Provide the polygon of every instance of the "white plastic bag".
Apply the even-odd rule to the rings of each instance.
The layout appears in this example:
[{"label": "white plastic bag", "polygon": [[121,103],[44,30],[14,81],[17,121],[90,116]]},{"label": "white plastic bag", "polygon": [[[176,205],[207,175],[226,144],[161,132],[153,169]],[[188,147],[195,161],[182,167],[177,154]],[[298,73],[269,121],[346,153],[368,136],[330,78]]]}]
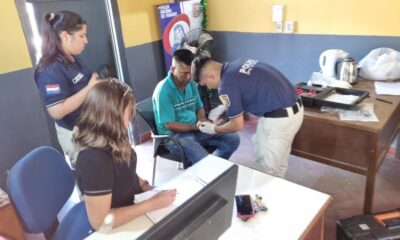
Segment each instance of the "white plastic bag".
[{"label": "white plastic bag", "polygon": [[319,72],[313,72],[308,82],[306,83],[310,86],[313,84],[321,85],[322,88],[331,87],[348,88],[352,88],[351,84],[345,81],[338,80],[333,77],[326,76],[323,74]]},{"label": "white plastic bag", "polygon": [[400,52],[393,49],[387,48],[378,48],[373,50],[359,62],[359,67],[361,68],[360,72],[360,76],[367,79],[374,80],[392,80],[400,78]]}]

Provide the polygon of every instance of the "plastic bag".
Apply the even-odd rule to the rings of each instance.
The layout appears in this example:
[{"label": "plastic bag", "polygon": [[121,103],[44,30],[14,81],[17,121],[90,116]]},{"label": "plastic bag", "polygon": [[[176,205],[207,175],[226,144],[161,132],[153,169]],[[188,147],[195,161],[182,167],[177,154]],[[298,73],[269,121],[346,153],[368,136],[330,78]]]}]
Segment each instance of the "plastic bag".
[{"label": "plastic bag", "polygon": [[314,84],[319,85],[321,85],[322,88],[331,87],[348,88],[352,88],[351,84],[345,81],[338,80],[332,77],[326,76],[323,74],[319,72],[313,72],[308,82],[306,83],[310,86]]},{"label": "plastic bag", "polygon": [[374,80],[392,80],[400,78],[400,52],[393,49],[387,48],[378,48],[373,50],[359,62],[359,67],[361,68],[360,72],[360,76],[367,79]]}]

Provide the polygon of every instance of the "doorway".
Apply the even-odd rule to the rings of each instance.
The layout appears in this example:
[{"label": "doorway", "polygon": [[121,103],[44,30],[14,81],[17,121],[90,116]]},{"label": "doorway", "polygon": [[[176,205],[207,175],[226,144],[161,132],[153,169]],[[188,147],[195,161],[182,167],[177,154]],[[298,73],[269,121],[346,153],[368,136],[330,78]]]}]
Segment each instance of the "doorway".
[{"label": "doorway", "polygon": [[[40,57],[40,24],[45,13],[66,10],[78,13],[86,22],[88,27],[87,36],[89,42],[86,46],[84,52],[78,56],[86,66],[93,72],[97,72],[101,67],[106,66],[112,69],[118,79],[127,83],[132,87],[132,83],[129,77],[124,44],[123,45],[122,33],[117,1],[115,0],[15,0],[27,43],[33,67],[35,67]],[[138,142],[138,135],[133,132],[131,127],[129,127],[129,135],[131,142]]]}]

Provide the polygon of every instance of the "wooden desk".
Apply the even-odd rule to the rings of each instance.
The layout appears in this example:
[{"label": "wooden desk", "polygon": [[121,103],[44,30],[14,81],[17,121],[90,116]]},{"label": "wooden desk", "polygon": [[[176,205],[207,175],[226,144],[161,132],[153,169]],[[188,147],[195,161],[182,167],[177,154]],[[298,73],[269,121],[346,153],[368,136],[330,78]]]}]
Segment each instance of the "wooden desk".
[{"label": "wooden desk", "polygon": [[376,173],[379,168],[392,141],[400,129],[400,96],[378,96],[393,103],[388,103],[377,101],[373,81],[361,80],[353,87],[370,91],[369,98],[363,100],[363,102],[370,102],[374,104],[375,112],[380,122],[340,121],[337,113],[326,113],[320,112],[319,108],[305,108],[305,114],[303,124],[293,143],[292,150],[292,154],[323,163],[366,176],[366,183],[364,205],[364,213],[372,213],[373,207],[373,199]]},{"label": "wooden desk", "polygon": [[[259,212],[254,218],[244,222],[240,220],[236,217],[236,208],[234,207],[232,223],[231,227],[221,236],[220,240],[229,239],[319,239],[323,239],[324,213],[331,200],[329,195],[307,188],[280,178],[277,178],[266,174],[240,165],[236,190],[237,194],[257,194],[262,195],[265,203],[268,208],[268,212]],[[134,239],[142,234],[154,224],[144,214],[126,224],[113,230],[108,234],[101,234],[96,232],[89,236],[86,240]],[[212,178],[218,168],[232,162],[210,155],[189,169],[203,180]]]}]

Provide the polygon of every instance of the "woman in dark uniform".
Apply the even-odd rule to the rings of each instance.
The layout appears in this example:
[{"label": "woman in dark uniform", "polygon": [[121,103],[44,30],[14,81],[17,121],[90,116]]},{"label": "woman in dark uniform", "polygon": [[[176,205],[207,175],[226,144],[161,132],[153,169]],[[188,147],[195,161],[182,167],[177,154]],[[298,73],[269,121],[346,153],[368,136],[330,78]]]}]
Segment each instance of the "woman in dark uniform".
[{"label": "woman in dark uniform", "polygon": [[47,13],[44,17],[42,24],[42,56],[36,68],[34,77],[42,98],[50,116],[55,120],[58,140],[63,150],[69,157],[72,163],[75,163],[76,155],[71,141],[72,135],[72,130],[80,113],[80,106],[86,97],[89,90],[98,82],[96,73],[91,73],[81,62],[77,56],[83,51],[85,46],[88,42],[86,35],[87,27],[86,22],[77,13],[66,11],[62,11],[55,13]]}]

